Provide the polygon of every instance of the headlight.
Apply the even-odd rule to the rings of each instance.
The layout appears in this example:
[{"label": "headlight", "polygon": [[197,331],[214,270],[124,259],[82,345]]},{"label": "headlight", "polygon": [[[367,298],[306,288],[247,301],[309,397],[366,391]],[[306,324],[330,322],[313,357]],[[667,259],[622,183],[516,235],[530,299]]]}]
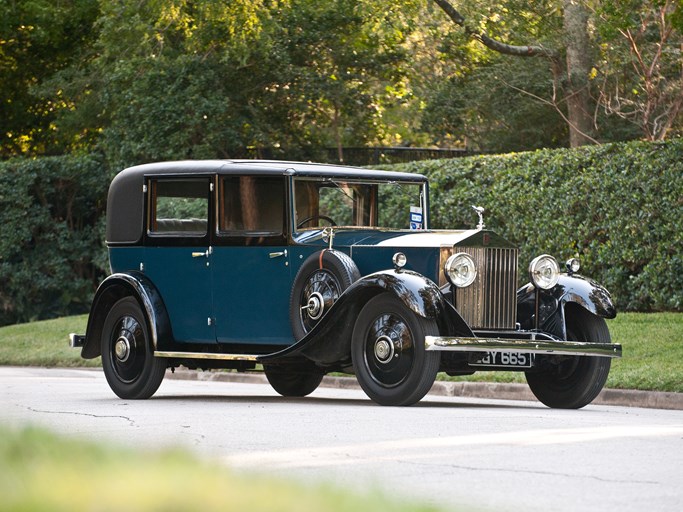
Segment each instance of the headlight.
[{"label": "headlight", "polygon": [[565,265],[566,265],[567,272],[570,274],[574,274],[580,270],[580,261],[576,258],[572,258],[568,260],[567,261]]},{"label": "headlight", "polygon": [[559,266],[555,258],[549,255],[544,254],[535,258],[529,265],[529,270],[530,278],[534,285],[542,289],[549,289],[554,287],[558,282],[560,274]]},{"label": "headlight", "polygon": [[465,253],[457,253],[449,257],[444,266],[444,271],[447,278],[451,284],[457,287],[463,288],[471,285],[477,276],[477,272],[474,261],[471,256]]}]

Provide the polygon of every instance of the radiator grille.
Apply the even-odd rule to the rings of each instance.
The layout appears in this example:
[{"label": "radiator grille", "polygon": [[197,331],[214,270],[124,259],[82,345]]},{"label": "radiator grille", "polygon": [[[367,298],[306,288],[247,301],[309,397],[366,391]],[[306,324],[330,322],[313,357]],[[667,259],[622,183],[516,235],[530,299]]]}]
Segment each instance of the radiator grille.
[{"label": "radiator grille", "polygon": [[474,329],[514,329],[516,320],[516,299],[517,277],[518,249],[502,248],[458,247],[456,251],[468,253],[474,259],[478,272],[477,277],[472,285],[464,289],[458,288],[455,292],[455,306],[465,321]]}]

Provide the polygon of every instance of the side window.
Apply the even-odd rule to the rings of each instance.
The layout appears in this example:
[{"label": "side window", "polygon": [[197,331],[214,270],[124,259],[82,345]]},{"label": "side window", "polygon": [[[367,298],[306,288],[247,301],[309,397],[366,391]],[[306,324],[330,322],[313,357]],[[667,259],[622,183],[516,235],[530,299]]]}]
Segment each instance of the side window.
[{"label": "side window", "polygon": [[283,177],[231,176],[222,176],[220,182],[219,223],[219,229],[222,234],[231,235],[257,234],[262,235],[279,235],[283,233],[285,210],[285,182]]},{"label": "side window", "polygon": [[205,236],[208,228],[209,198],[209,181],[205,179],[162,179],[150,181],[150,200],[149,231],[151,235],[182,236]]}]

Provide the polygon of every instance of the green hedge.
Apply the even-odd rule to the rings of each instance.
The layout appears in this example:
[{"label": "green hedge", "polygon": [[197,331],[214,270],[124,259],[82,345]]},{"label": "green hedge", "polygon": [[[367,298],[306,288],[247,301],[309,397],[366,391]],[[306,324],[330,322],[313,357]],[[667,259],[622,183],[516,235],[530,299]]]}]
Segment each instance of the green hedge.
[{"label": "green hedge", "polygon": [[520,270],[526,274],[526,267],[533,256],[546,252],[563,260],[577,255],[582,263],[582,273],[604,284],[611,292],[621,310],[651,311],[656,310],[683,311],[683,139],[676,139],[662,143],[637,142],[586,147],[573,150],[540,150],[535,152],[434,161],[425,161],[391,166],[393,170],[417,172],[430,176],[432,228],[474,227],[478,218],[470,206],[474,204],[486,207],[485,220],[487,227],[500,233],[521,247]]},{"label": "green hedge", "polygon": [[[431,178],[432,228],[475,227],[477,218],[470,205],[485,206],[485,224],[521,247],[521,272],[532,257],[545,251],[563,260],[575,255],[581,258],[584,273],[607,286],[621,310],[656,310],[683,311],[683,139],[654,144],[641,142],[588,147],[575,150],[544,150],[528,153],[416,162],[391,166],[395,170],[424,173]],[[106,194],[112,173],[98,156],[88,155],[0,161],[0,325],[88,311],[94,289],[109,269],[103,241]]]},{"label": "green hedge", "polygon": [[0,162],[0,325],[87,311],[96,285],[103,278],[108,267],[103,241],[106,194],[111,176],[99,158],[92,156],[62,156],[27,160],[21,159]]}]

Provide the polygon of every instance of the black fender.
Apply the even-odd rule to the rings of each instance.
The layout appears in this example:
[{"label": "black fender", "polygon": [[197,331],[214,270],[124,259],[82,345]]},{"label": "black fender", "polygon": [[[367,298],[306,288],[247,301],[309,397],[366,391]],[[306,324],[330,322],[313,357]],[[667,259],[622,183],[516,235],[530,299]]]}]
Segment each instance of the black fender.
[{"label": "black fender", "polygon": [[361,278],[344,291],[339,298],[309,333],[298,342],[279,352],[260,357],[260,362],[271,362],[286,358],[303,356],[323,366],[349,362],[351,341],[355,320],[363,306],[373,297],[384,292],[392,293],[411,310],[421,317],[435,319],[441,335],[473,336],[471,329],[441,292],[435,283],[416,272],[400,270],[384,270]]},{"label": "black fender", "polygon": [[107,315],[115,302],[126,296],[132,296],[136,298],[146,315],[150,329],[150,334],[154,350],[163,349],[173,341],[171,326],[169,317],[160,294],[154,285],[143,273],[135,272],[116,273],[109,276],[101,283],[96,292],[92,303],[86,331],[85,341],[81,353],[81,357],[89,359],[101,356],[101,342],[102,328]]},{"label": "black fender", "polygon": [[[556,286],[548,290],[537,290],[533,284],[528,283],[517,291],[517,320],[521,325],[522,329],[530,330],[536,327],[544,331],[566,339],[566,331],[565,312],[567,304],[576,304],[594,315],[608,319],[616,317],[616,308],[608,291],[602,286],[589,278],[576,274],[570,275],[562,273]],[[536,295],[539,300],[538,309],[536,305]],[[538,322],[536,322],[536,311],[538,311]]]}]

